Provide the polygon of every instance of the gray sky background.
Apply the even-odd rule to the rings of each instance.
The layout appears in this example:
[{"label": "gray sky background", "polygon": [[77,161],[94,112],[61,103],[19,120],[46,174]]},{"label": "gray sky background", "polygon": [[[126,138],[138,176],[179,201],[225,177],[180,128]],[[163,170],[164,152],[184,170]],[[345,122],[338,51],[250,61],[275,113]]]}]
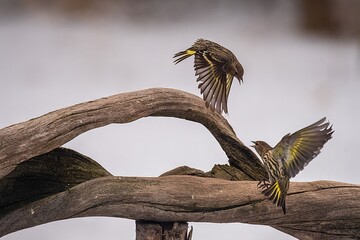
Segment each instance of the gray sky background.
[{"label": "gray sky background", "polygon": [[[76,18],[38,11],[32,11],[22,14],[10,14],[0,17],[0,128],[30,119],[62,107],[119,93],[153,87],[167,87],[180,89],[200,96],[195,80],[192,58],[175,66],[172,62],[173,54],[190,46],[199,37],[215,41],[232,50],[245,68],[244,83],[240,86],[235,80],[229,98],[229,114],[227,118],[241,140],[251,146],[251,140],[265,140],[273,146],[286,134],[306,126],[326,116],[333,125],[335,132],[332,139],[324,146],[321,154],[310,163],[293,181],[332,180],[359,184],[360,180],[358,155],[360,128],[360,55],[359,40],[352,38],[330,38],[303,34],[298,31],[296,4],[285,1],[274,1],[261,7],[250,4],[220,4],[214,1],[208,6],[203,6],[199,3],[192,7],[174,4],[159,6],[155,12],[140,7],[133,9],[126,6],[110,16]],[[156,117],[142,119],[129,124],[108,126],[85,133],[65,145],[94,159],[114,175],[125,176],[157,176],[166,171],[182,165],[186,165],[206,171],[210,170],[214,164],[227,164],[226,156],[214,138],[202,125],[177,119]],[[34,239],[110,239],[135,239],[135,225],[133,221],[113,218],[84,218],[56,222],[24,230],[5,236],[3,240]],[[291,239],[291,237],[269,227],[240,224],[217,224],[191,223],[194,227],[193,239]],[[142,17],[135,17],[140,12]]]}]

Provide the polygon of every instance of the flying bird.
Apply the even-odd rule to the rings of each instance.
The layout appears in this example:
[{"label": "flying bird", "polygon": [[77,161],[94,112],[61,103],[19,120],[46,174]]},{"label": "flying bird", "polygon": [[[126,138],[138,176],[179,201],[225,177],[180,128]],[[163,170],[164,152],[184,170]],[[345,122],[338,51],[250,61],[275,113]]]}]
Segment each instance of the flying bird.
[{"label": "flying bird", "polygon": [[313,159],[317,156],[324,145],[331,138],[334,131],[328,122],[325,123],[326,118],[322,118],[322,119],[292,134],[285,135],[277,145],[273,149],[270,145],[263,141],[253,141],[254,145],[253,146],[262,159],[265,168],[268,174],[268,180],[259,181],[258,187],[262,189],[262,193],[272,201],[277,207],[281,206],[284,214],[286,214],[286,205],[285,203],[287,192],[289,188],[289,180],[294,177]]},{"label": "flying bird", "polygon": [[228,108],[227,103],[230,90],[234,76],[238,79],[240,84],[243,80],[244,69],[232,52],[224,47],[212,41],[202,39],[198,39],[191,47],[174,55],[174,63],[176,64],[191,56],[195,55],[194,64],[195,75],[198,76],[197,82],[200,82],[198,86],[205,102],[206,106],[212,110],[220,114],[223,112],[228,113]]}]

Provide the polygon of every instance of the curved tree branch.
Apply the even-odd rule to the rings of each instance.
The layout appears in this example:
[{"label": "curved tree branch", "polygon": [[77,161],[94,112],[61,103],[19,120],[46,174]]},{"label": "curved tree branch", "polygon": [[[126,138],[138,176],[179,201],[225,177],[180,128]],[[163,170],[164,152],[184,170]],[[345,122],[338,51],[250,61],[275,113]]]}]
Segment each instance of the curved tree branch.
[{"label": "curved tree branch", "polygon": [[288,211],[286,216],[270,202],[264,198],[253,181],[229,181],[218,179],[187,176],[169,176],[154,178],[117,177],[110,176],[97,178],[80,184],[68,190],[34,202],[16,210],[0,218],[0,234],[4,235],[25,228],[34,226],[56,220],[89,216],[103,216],[120,217],[137,220],[145,220],[163,222],[201,222],[224,223],[236,222],[267,225],[271,226],[301,239],[355,239],[360,237],[359,229],[360,225],[360,186],[344,183],[325,181],[302,183],[292,183],[287,199]]},{"label": "curved tree branch", "polygon": [[204,125],[213,135],[217,140],[227,155],[231,164],[242,170],[244,174],[244,179],[253,180],[262,180],[266,175],[261,163],[254,153],[249,149],[239,140],[231,127],[223,117],[205,107],[203,100],[196,96],[179,90],[160,88],[150,89],[120,94],[92,101],[79,104],[66,108],[54,111],[37,118],[1,129],[0,130],[0,178],[12,171],[20,162],[25,161],[33,157],[50,151],[61,146],[86,131],[113,123],[126,123],[131,122],[143,117],[152,116],[163,116],[180,118],[200,123]]},{"label": "curved tree branch", "polygon": [[[95,216],[111,216],[128,218],[138,220],[168,222],[181,222],[185,221],[222,223],[237,222],[268,225],[299,238],[306,239],[360,239],[360,185],[325,181],[306,183],[292,183],[287,197],[288,212],[286,216],[263,196],[257,188],[256,182],[246,181],[227,181],[222,179],[239,180],[260,180],[267,177],[264,168],[256,155],[239,140],[229,124],[223,117],[207,109],[201,99],[193,95],[178,90],[161,88],[125,93],[80,104],[52,112],[31,120],[0,129],[0,193],[0,236],[22,229],[52,221],[76,217]],[[206,127],[217,140],[229,159],[230,165],[217,165],[209,172],[205,173],[199,170],[186,167],[180,167],[165,173],[159,178],[142,178],[114,177],[94,161],[71,150],[55,149],[86,131],[113,123],[127,123],[147,116],[164,116],[180,118],[200,123]]]},{"label": "curved tree branch", "polygon": [[[306,183],[292,183],[287,199],[288,209],[287,215],[283,215],[281,210],[265,199],[258,189],[256,182],[242,181],[227,181],[222,179],[236,179],[238,169],[230,166],[216,165],[211,172],[206,173],[187,167],[180,167],[166,173],[162,177],[156,178],[114,177],[93,160],[72,150],[60,148],[21,163],[9,174],[0,180],[0,189],[3,197],[0,202],[0,236],[22,229],[53,221],[75,217],[98,216],[110,216],[134,219],[142,223],[151,222],[181,222],[185,221],[214,222],[238,222],[268,225],[299,238],[324,239],[350,239],[359,237],[360,215],[360,186],[351,184],[326,181]],[[176,174],[189,174],[203,177],[181,176]],[[162,228],[158,223],[152,225]],[[149,224],[139,224],[143,227]],[[169,176],[174,173],[178,176]]]},{"label": "curved tree branch", "polygon": [[[66,191],[75,186],[86,181],[100,177],[113,176],[95,161],[73,150],[64,148],[58,148],[46,153],[35,157],[21,163],[10,173],[4,177],[0,179],[0,191],[1,195],[0,204],[0,218],[12,211],[36,201],[60,192]],[[236,168],[228,165],[215,165],[211,171],[206,173],[200,170],[182,166],[162,174],[162,176],[177,175],[186,175],[217,178],[228,180],[241,180],[243,176],[242,172]]]}]

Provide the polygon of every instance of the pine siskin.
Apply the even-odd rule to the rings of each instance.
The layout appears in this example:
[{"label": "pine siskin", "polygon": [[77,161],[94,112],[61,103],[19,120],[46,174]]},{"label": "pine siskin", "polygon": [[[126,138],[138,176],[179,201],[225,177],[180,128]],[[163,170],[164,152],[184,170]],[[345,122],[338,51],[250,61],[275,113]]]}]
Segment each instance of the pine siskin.
[{"label": "pine siskin", "polygon": [[270,145],[263,141],[254,141],[255,146],[253,146],[263,161],[264,165],[269,177],[268,181],[263,181],[259,182],[258,186],[263,189],[262,193],[266,196],[277,206],[281,206],[285,215],[286,213],[286,208],[285,201],[287,192],[289,188],[289,179],[296,176],[309,162],[319,154],[322,147],[332,136],[333,131],[331,125],[329,128],[329,122],[325,123],[326,118],[322,118],[321,120],[292,134],[285,135],[277,145],[273,149]]},{"label": "pine siskin", "polygon": [[208,40],[198,39],[191,47],[186,50],[175,54],[174,58],[178,58],[173,62],[176,64],[193,55],[195,55],[194,66],[196,76],[198,76],[197,81],[200,82],[199,86],[200,90],[207,107],[221,114],[223,112],[228,113],[227,102],[234,75],[238,80],[240,84],[243,80],[244,69],[232,52],[216,43]]}]

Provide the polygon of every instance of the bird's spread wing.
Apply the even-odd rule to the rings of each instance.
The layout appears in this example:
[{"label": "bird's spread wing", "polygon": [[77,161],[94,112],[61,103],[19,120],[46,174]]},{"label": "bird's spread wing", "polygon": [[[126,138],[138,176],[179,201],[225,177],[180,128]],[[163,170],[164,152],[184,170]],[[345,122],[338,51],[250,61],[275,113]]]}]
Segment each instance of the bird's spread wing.
[{"label": "bird's spread wing", "polygon": [[277,159],[281,159],[283,162],[284,168],[287,173],[289,177],[293,177],[297,175],[309,162],[319,154],[321,149],[326,142],[330,139],[333,132],[331,125],[329,128],[329,123],[324,123],[326,119],[325,117],[317,122],[302,129],[292,134],[288,134],[283,137],[281,141],[277,144],[273,150],[273,156]]},{"label": "bird's spread wing", "polygon": [[214,58],[206,51],[200,53],[196,53],[195,56],[194,68],[197,76],[198,76],[197,81],[200,82],[199,86],[207,107],[214,111],[215,110],[220,114],[223,110],[226,114],[228,112],[227,108],[227,104],[228,94],[230,90],[231,84],[233,77],[226,74],[224,70],[224,62],[218,59]]}]

